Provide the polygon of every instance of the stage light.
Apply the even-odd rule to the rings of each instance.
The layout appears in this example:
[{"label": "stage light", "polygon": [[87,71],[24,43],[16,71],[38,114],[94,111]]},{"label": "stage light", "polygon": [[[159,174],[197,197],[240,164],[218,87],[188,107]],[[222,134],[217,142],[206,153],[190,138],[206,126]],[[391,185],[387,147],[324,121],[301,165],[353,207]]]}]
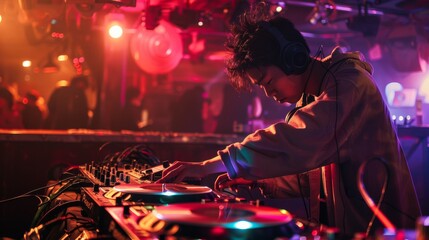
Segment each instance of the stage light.
[{"label": "stage light", "polygon": [[275,14],[278,14],[285,10],[286,6],[285,2],[278,2],[277,5],[274,6],[274,10]]},{"label": "stage light", "polygon": [[308,18],[308,20],[311,24],[315,25],[319,23],[323,24],[324,25],[328,24],[330,20],[334,19],[336,15],[336,6],[334,2],[330,0],[318,0],[315,5],[313,9]]},{"label": "stage light", "polygon": [[114,24],[110,26],[108,32],[109,32],[109,36],[112,38],[117,39],[121,37],[122,37],[123,33],[123,29],[120,25]]},{"label": "stage light", "polygon": [[31,67],[31,63],[32,64],[30,60],[25,60],[22,62],[22,66],[26,68]]},{"label": "stage light", "polygon": [[114,39],[118,39],[122,37],[124,33],[124,24],[126,23],[125,16],[121,13],[117,13],[113,12],[115,13],[110,13],[105,16],[105,24],[109,37],[113,38]]},{"label": "stage light", "polygon": [[64,29],[65,31],[66,27],[65,20],[63,19],[52,18],[50,21],[50,25],[49,27],[51,36],[53,39],[60,40],[64,38],[65,36]]},{"label": "stage light", "polygon": [[64,62],[62,61],[67,61],[68,59],[68,55],[62,54],[58,56],[57,59],[59,61]]}]

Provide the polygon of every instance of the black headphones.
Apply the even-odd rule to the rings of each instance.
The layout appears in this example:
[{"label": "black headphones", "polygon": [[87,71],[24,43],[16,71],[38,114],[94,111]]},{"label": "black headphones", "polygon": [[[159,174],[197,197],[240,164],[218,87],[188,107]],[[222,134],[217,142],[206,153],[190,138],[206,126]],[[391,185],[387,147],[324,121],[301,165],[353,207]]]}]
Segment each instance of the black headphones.
[{"label": "black headphones", "polygon": [[303,73],[306,69],[310,61],[309,53],[306,47],[301,43],[297,42],[293,42],[286,40],[282,34],[277,28],[273,26],[267,21],[263,21],[259,23],[260,27],[270,33],[276,40],[280,47],[280,54],[278,62],[278,66],[288,75],[293,74],[299,74]]}]

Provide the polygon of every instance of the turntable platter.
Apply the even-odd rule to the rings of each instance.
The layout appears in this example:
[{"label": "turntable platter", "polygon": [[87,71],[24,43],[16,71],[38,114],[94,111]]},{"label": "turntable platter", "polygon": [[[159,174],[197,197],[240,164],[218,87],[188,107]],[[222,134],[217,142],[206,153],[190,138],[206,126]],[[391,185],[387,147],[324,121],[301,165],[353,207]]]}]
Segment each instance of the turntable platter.
[{"label": "turntable platter", "polygon": [[176,184],[172,183],[164,184],[158,184],[154,183],[152,184],[128,185],[122,185],[124,186],[119,185],[114,187],[114,189],[120,192],[127,193],[135,194],[158,195],[173,195],[178,194],[185,195],[202,194],[211,193],[212,191],[211,189],[205,186],[188,185],[182,184]]},{"label": "turntable platter", "polygon": [[171,235],[183,237],[209,239],[273,239],[279,237],[289,237],[295,234],[298,230],[290,213],[284,210],[265,206],[256,206],[238,203],[182,203],[156,207],[153,211],[144,217],[140,219],[138,225],[143,230],[158,235]]},{"label": "turntable platter", "polygon": [[156,207],[153,213],[161,220],[178,223],[185,223],[195,225],[199,225],[222,226],[228,228],[235,228],[237,221],[246,221],[250,223],[249,228],[254,228],[271,225],[278,225],[287,223],[292,220],[292,216],[287,211],[275,208],[264,206],[255,206],[247,204],[210,203],[201,204],[197,203],[186,203],[182,204],[174,204],[167,206],[162,206]]},{"label": "turntable platter", "polygon": [[158,184],[155,183],[151,184],[141,184],[135,185],[131,184],[123,185],[117,185],[107,192],[106,192],[104,196],[109,199],[114,199],[121,197],[123,201],[132,202],[157,203],[166,204],[171,203],[194,202],[200,202],[204,199],[209,200],[214,200],[217,196],[211,189],[205,186],[201,186],[184,184]]}]

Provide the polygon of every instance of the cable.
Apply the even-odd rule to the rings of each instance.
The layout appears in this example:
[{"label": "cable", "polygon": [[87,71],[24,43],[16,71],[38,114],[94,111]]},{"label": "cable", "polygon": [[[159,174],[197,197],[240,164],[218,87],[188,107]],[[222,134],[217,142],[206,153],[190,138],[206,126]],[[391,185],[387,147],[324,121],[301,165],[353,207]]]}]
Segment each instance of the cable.
[{"label": "cable", "polygon": [[112,143],[113,142],[109,141],[104,143],[98,148],[98,150],[97,154],[98,152],[97,160],[100,161],[101,159],[101,151],[108,145]]},{"label": "cable", "polygon": [[48,188],[55,186],[71,179],[75,177],[71,177],[59,181],[53,184],[38,188],[37,188],[25,193],[11,198],[0,200],[0,203],[4,203],[7,202],[21,198],[26,197],[36,196],[40,196],[45,197],[49,199],[49,197],[44,195],[38,195],[32,194],[32,193]]},{"label": "cable", "polygon": [[[69,219],[83,220],[87,222],[84,224],[88,224],[91,227],[95,227],[95,224],[93,220],[89,218],[81,217],[77,217],[72,214],[70,214],[72,216],[67,216],[68,214],[64,216],[58,217],[51,220],[43,224],[39,224],[38,226],[32,228],[28,231],[24,233],[23,239],[26,240],[38,240],[42,239],[41,235],[41,231],[47,229],[45,228],[55,223],[61,222],[65,222]],[[84,225],[80,225],[76,227],[76,228],[69,231],[65,230],[64,232],[68,234],[72,233],[74,231],[79,228],[84,227],[86,226]]]},{"label": "cable", "polygon": [[[309,96],[305,93],[306,88],[312,73],[315,61],[317,61],[316,59],[323,55],[323,47],[324,46],[320,45],[318,50],[315,55],[310,67],[310,71],[305,83],[303,91],[303,97],[302,106],[296,107],[289,112],[288,113],[285,118],[287,123],[288,123],[293,116],[300,108],[304,107],[311,102],[308,101]],[[300,181],[299,174],[297,174],[297,181],[300,193],[300,196],[302,200],[306,214],[307,220],[311,220],[310,212],[308,209],[305,199],[305,197],[302,191],[301,183]],[[314,97],[313,100],[314,102]]]},{"label": "cable", "polygon": [[46,224],[41,224],[37,226],[32,228],[28,231],[24,233],[23,239],[26,240],[38,240],[42,239],[40,235],[41,230],[50,225],[57,222],[64,221],[72,217],[66,217],[62,216],[51,220],[45,223]]},{"label": "cable", "polygon": [[133,159],[137,160],[140,164],[148,164],[151,166],[156,166],[161,164],[160,160],[156,156],[151,148],[145,144],[140,144],[132,146],[131,146],[124,149],[119,155],[117,159],[120,162],[131,163]]},{"label": "cable", "polygon": [[[322,66],[326,71],[322,78],[322,80],[320,84],[320,88],[321,88],[322,84],[323,83],[325,78],[328,73],[334,78],[335,88],[335,110],[334,131],[334,138],[336,150],[336,163],[338,167],[339,174],[337,175],[341,176],[340,159],[340,153],[338,139],[337,133],[339,105],[338,98],[338,83],[337,79],[335,75],[331,70],[334,66],[338,65],[337,70],[342,64],[351,59],[360,60],[360,59],[353,57],[346,57],[334,63],[330,66],[327,69],[322,63]],[[345,232],[345,220],[346,216],[345,212],[346,210],[344,204],[344,200],[342,194],[339,194],[342,202],[343,210],[342,220],[343,224],[343,232]],[[341,180],[339,176],[338,179],[338,186],[340,186]]]},{"label": "cable", "polygon": [[[366,237],[368,237],[374,222],[376,216],[381,222],[390,232],[395,233],[397,228],[393,225],[390,221],[383,213],[380,209],[381,204],[384,198],[389,178],[389,172],[387,164],[382,158],[373,158],[362,163],[359,168],[357,180],[358,182],[358,187],[361,194],[364,200],[370,209],[374,213],[367,227],[366,233]],[[386,176],[384,180],[379,199],[376,206],[374,202],[366,190],[363,178],[365,172],[366,166],[370,161],[374,161],[377,160],[382,163],[386,171]]]},{"label": "cable", "polygon": [[1,200],[0,203],[4,203],[15,200],[22,198],[32,197],[36,197],[39,201],[40,202],[39,204],[43,203],[42,197],[49,199],[49,197],[45,195],[29,194],[23,194],[21,195],[7,199]]},{"label": "cable", "polygon": [[307,205],[306,204],[304,195],[302,189],[301,184],[300,177],[299,175],[301,174],[296,174],[298,186],[299,188],[301,199],[302,199],[305,210],[306,216],[308,221],[309,220],[311,219],[310,212],[308,209]]},{"label": "cable", "polygon": [[50,196],[49,200],[46,201],[40,204],[39,203],[38,209],[35,215],[31,224],[31,226],[35,226],[40,223],[41,219],[42,218],[43,218],[42,214],[44,213],[49,204],[47,203],[50,203],[59,196],[65,191],[75,186],[79,186],[83,183],[85,183],[89,182],[89,180],[85,178],[78,176],[76,177],[75,177],[69,181],[64,185],[58,189],[55,193]]},{"label": "cable", "polygon": [[[57,190],[56,192],[51,194],[49,197],[48,201],[46,201],[38,205],[40,206],[37,207],[41,207],[41,206],[46,204],[53,200],[66,190],[67,190],[73,186],[78,185],[82,183],[91,183],[88,179],[82,176],[76,176],[71,179],[68,179],[71,181],[67,181],[67,183],[63,186],[58,189]],[[80,187],[79,190],[78,188],[76,192],[78,192],[80,191]],[[63,183],[59,183],[55,185],[58,185]],[[76,181],[76,182],[73,181],[77,180]]]},{"label": "cable", "polygon": [[84,205],[85,204],[81,201],[79,200],[75,200],[73,201],[69,201],[59,204],[54,207],[50,209],[38,220],[38,224],[43,223],[47,218],[47,222],[51,220],[53,216],[58,215],[61,211],[66,210],[68,209],[66,208],[77,206],[83,207]]}]

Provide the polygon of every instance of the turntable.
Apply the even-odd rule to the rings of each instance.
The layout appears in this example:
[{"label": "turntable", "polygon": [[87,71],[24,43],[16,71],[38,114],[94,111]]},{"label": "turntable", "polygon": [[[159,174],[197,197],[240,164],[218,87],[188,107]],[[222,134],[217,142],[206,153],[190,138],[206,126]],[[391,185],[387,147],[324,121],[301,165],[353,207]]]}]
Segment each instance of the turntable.
[{"label": "turntable", "polygon": [[108,228],[109,222],[109,218],[105,209],[106,207],[121,206],[125,207],[136,206],[142,206],[149,209],[154,206],[175,203],[212,201],[218,198],[218,195],[209,188],[205,186],[190,185],[184,184],[163,184],[149,183],[147,184],[131,184],[117,185],[113,187],[86,188],[82,188],[82,197],[81,199],[84,204],[87,215],[99,223],[99,227],[104,231]]},{"label": "turntable", "polygon": [[103,195],[108,199],[113,199],[121,198],[125,202],[145,203],[156,204],[183,203],[184,202],[199,202],[203,200],[213,200],[218,196],[209,187],[183,184],[165,183],[160,184],[154,183],[148,183],[150,184],[126,185],[117,185]]},{"label": "turntable", "polygon": [[240,203],[181,203],[159,206],[155,206],[153,210],[146,214],[139,214],[133,206],[125,212],[123,208],[114,207],[106,209],[115,221],[121,232],[125,232],[130,239],[158,239],[170,236],[174,236],[177,239],[283,239],[287,239],[298,233],[300,229],[292,217],[290,213],[284,210],[266,206],[257,206]]}]

